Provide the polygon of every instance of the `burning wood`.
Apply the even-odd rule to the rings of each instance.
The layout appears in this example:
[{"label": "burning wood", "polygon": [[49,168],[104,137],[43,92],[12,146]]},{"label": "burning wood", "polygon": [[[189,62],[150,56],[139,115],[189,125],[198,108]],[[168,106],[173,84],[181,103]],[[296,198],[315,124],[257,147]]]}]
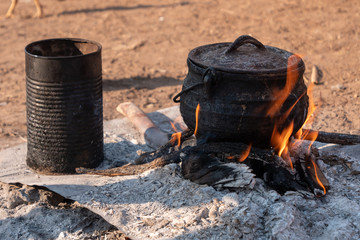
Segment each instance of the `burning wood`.
[{"label": "burning wood", "polygon": [[[225,189],[238,190],[244,188],[251,188],[254,183],[254,176],[261,178],[271,187],[281,193],[292,190],[293,191],[302,190],[300,191],[312,190],[316,196],[321,196],[325,194],[329,186],[325,178],[313,159],[310,167],[305,157],[297,156],[296,165],[295,170],[291,170],[285,165],[280,157],[275,156],[273,151],[269,149],[260,149],[241,143],[215,142],[196,145],[191,137],[194,133],[190,130],[186,130],[181,135],[181,142],[184,147],[180,149],[171,141],[155,151],[142,154],[135,162],[135,164],[129,164],[116,168],[104,170],[94,170],[81,168],[77,169],[78,173],[92,174],[110,176],[118,176],[139,174],[147,170],[164,166],[171,163],[181,163],[183,176],[188,179],[197,183],[210,185],[218,189]],[[317,179],[318,178],[324,183],[325,191]],[[239,164],[240,160],[243,164]],[[248,170],[251,169],[252,173]]]}]

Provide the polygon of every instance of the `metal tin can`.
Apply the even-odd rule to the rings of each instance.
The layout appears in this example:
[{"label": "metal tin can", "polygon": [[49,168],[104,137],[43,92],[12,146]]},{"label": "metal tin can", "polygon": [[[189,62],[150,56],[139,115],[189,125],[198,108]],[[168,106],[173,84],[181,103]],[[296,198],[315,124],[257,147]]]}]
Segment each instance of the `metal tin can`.
[{"label": "metal tin can", "polygon": [[101,45],[97,42],[81,39],[64,39],[53,39],[43,40],[31,43],[25,47],[26,83],[27,101],[26,99],[27,135],[28,139],[27,146],[27,157],[26,162],[29,167],[38,172],[47,174],[62,173],[74,173],[77,167],[95,168],[103,161],[103,115],[102,92],[102,74]]}]

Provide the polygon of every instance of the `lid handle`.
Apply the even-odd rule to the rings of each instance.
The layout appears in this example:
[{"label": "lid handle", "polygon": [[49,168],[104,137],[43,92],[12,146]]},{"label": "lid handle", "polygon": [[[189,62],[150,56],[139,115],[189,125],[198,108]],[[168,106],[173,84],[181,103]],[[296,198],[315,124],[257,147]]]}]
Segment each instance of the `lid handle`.
[{"label": "lid handle", "polygon": [[226,54],[230,53],[234,51],[238,48],[244,44],[249,43],[253,44],[254,45],[259,49],[262,50],[266,50],[265,46],[260,42],[256,39],[248,35],[243,35],[239,37],[238,37],[231,45],[227,50],[225,53]]}]

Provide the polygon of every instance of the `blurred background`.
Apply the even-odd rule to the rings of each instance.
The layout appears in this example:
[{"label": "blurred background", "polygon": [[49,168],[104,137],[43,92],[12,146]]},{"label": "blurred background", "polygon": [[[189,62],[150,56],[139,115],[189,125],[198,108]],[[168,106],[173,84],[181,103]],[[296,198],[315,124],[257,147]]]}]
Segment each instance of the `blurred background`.
[{"label": "blurred background", "polygon": [[72,37],[89,39],[101,43],[103,47],[103,76],[104,120],[122,117],[115,109],[118,104],[125,101],[132,101],[146,112],[177,105],[171,100],[173,96],[181,90],[182,82],[187,73],[186,59],[190,50],[201,45],[220,42],[233,42],[239,35],[250,34],[264,44],[284,49],[301,55],[304,59],[306,66],[305,78],[310,79],[312,65],[317,65],[324,74],[320,83],[314,87],[314,94],[317,107],[315,122],[312,129],[334,132],[360,134],[360,72],[360,0],[321,0],[317,1],[295,0],[280,0],[276,1],[260,0],[191,0],[187,1],[175,0],[108,0],[104,1],[92,0],[39,0],[45,13],[43,18],[32,18],[36,10],[33,0],[20,0],[12,18],[4,18],[11,1],[1,0],[0,5],[0,145],[1,149],[26,141],[26,105],[24,48],[29,42],[49,38]]}]

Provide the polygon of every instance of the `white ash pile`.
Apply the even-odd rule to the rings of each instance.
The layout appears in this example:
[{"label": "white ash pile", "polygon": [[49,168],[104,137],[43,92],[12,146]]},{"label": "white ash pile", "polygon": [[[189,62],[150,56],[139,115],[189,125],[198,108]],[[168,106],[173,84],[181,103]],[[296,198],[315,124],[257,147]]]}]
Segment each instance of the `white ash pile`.
[{"label": "white ash pile", "polygon": [[[326,145],[315,142],[313,146],[318,151],[317,160],[320,169],[328,180],[330,187],[325,197],[317,198],[311,192],[287,191],[283,196],[271,189],[260,179],[249,173],[249,168],[243,164],[236,164],[240,174],[235,176],[239,187],[235,193],[225,190],[216,190],[212,187],[191,182],[182,176],[179,164],[172,164],[144,172],[138,175],[113,177],[89,175],[44,176],[32,172],[25,166],[26,146],[22,145],[3,151],[0,155],[0,180],[8,183],[18,181],[24,184],[42,185],[67,198],[77,201],[79,205],[73,210],[49,205],[38,200],[34,201],[20,197],[18,202],[10,208],[11,202],[5,196],[4,189],[0,189],[0,239],[33,238],[76,239],[93,238],[97,231],[102,231],[100,226],[114,226],[133,239],[283,239],[360,239],[360,145],[348,146]],[[137,130],[125,119],[104,122],[105,139],[105,160],[100,169],[107,169],[129,163],[136,159],[140,150],[149,151]],[[170,119],[175,119],[179,114],[178,108],[173,108],[158,114],[149,114],[152,120],[164,131],[171,132]],[[100,225],[89,232],[84,232],[98,221],[103,221],[104,225]],[[93,214],[81,207],[85,207],[104,219],[85,217]],[[110,232],[105,227],[105,234]]]},{"label": "white ash pile", "polygon": [[[282,195],[271,189],[261,180],[250,174],[245,175],[251,180],[255,180],[255,184],[245,185],[236,192],[225,191],[218,191],[211,187],[204,185],[200,185],[184,179],[178,164],[171,164],[164,167],[149,171],[137,176],[109,178],[106,184],[84,194],[79,198],[84,206],[100,214],[107,220],[129,235],[137,239],[272,239],[360,239],[360,233],[360,179],[356,167],[359,162],[359,145],[343,147],[336,145],[328,147],[323,144],[316,143],[320,155],[325,161],[318,161],[322,171],[329,181],[331,187],[325,197],[319,198],[308,192],[295,192],[289,191]],[[335,161],[334,151],[341,157],[341,161]],[[247,172],[248,166],[239,164]]]},{"label": "white ash pile", "polygon": [[0,239],[95,239],[125,239],[125,235],[116,229],[117,228],[107,222],[101,217],[85,208],[80,206],[74,201],[66,198],[41,186],[31,186],[19,183],[9,184],[0,182]]}]

